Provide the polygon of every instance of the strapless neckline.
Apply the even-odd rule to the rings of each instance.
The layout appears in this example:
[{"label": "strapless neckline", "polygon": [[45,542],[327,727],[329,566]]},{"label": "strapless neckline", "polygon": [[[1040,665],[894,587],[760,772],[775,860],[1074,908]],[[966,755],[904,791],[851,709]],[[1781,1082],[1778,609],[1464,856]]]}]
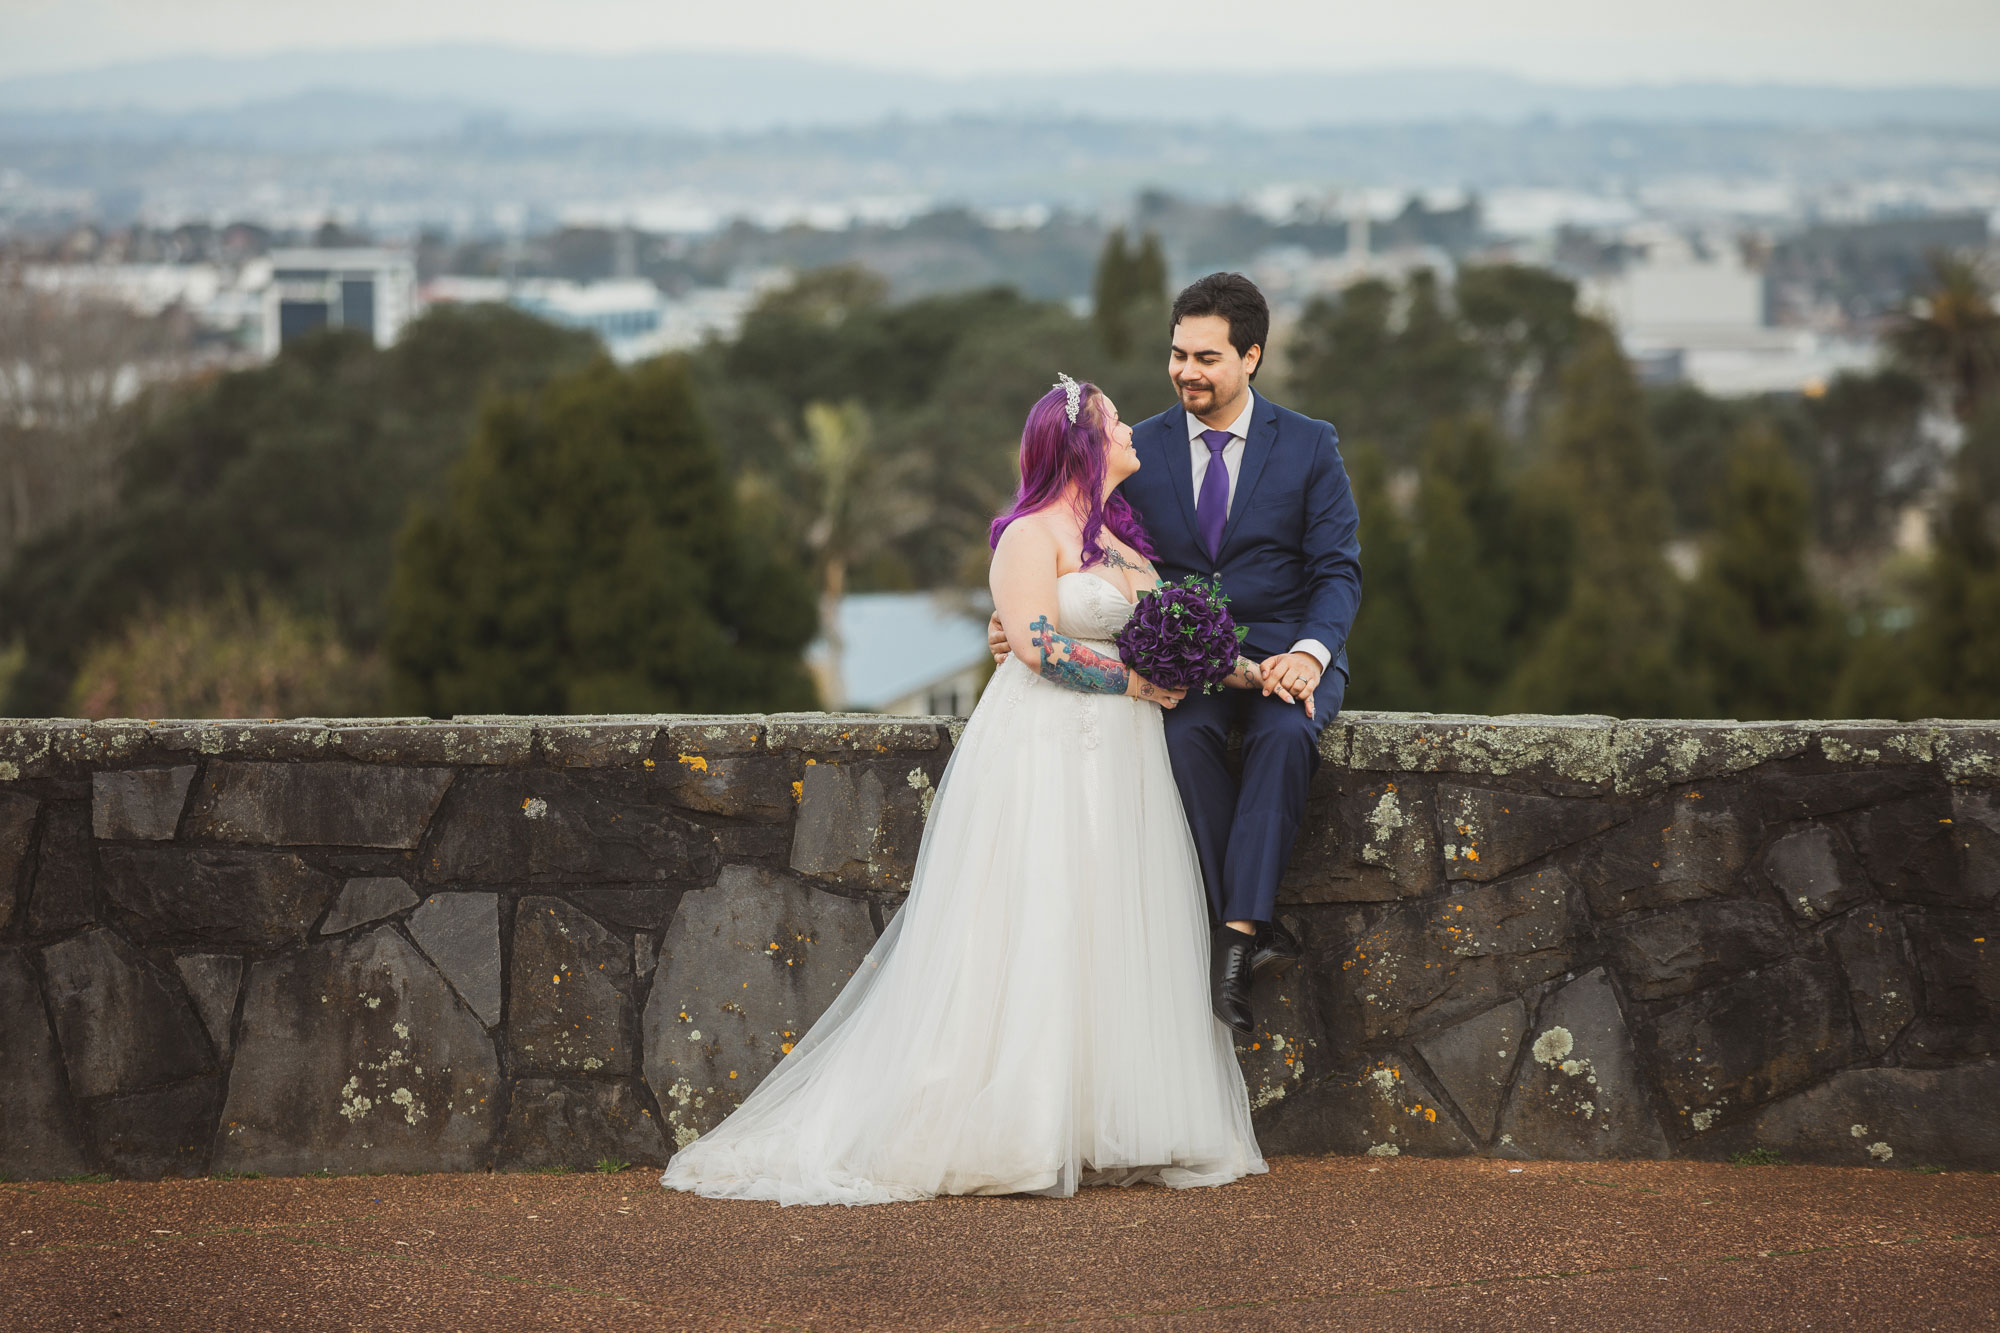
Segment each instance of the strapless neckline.
[{"label": "strapless neckline", "polygon": [[1082,578],[1101,585],[1129,606],[1136,606],[1136,597],[1129,597],[1116,585],[1105,579],[1086,570],[1078,570],[1059,574],[1059,580],[1065,578]]}]

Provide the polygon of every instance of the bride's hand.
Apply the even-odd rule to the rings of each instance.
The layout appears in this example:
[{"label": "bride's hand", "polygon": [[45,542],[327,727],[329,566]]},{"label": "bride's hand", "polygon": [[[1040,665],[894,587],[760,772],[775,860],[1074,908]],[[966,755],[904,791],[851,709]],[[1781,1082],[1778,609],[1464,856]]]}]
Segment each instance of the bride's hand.
[{"label": "bride's hand", "polygon": [[988,646],[993,655],[996,666],[1003,665],[1010,655],[1011,649],[997,612],[989,618],[988,635]]},{"label": "bride's hand", "polygon": [[1136,672],[1130,672],[1126,692],[1127,696],[1155,702],[1165,709],[1172,709],[1185,697],[1186,691],[1157,685],[1147,680]]},{"label": "bride's hand", "polygon": [[1262,676],[1260,667],[1252,660],[1238,656],[1235,668],[1224,680],[1223,684],[1230,688],[1252,690],[1262,688]]}]

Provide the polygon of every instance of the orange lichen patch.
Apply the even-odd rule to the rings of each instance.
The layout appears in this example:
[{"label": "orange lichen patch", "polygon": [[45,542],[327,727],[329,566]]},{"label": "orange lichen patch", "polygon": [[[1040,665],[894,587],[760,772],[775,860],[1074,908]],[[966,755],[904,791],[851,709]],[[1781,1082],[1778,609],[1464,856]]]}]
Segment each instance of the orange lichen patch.
[{"label": "orange lichen patch", "polygon": [[1427,1122],[1435,1122],[1437,1118],[1437,1114],[1435,1108],[1424,1108],[1424,1117]]},{"label": "orange lichen patch", "polygon": [[681,754],[677,756],[679,762],[691,770],[706,774],[708,770],[708,763],[705,757],[700,755]]},{"label": "orange lichen patch", "polygon": [[791,785],[795,803],[802,801],[802,793],[803,785],[802,781],[794,781]]},{"label": "orange lichen patch", "polygon": [[788,1041],[781,1043],[781,1053],[788,1054],[793,1050],[794,1043]]},{"label": "orange lichen patch", "polygon": [[649,757],[642,760],[644,768],[651,770],[656,767],[655,761]]},{"label": "orange lichen patch", "polygon": [[734,1079],[738,1077],[738,1072],[734,1070],[730,1070],[728,1076],[730,1079]]}]

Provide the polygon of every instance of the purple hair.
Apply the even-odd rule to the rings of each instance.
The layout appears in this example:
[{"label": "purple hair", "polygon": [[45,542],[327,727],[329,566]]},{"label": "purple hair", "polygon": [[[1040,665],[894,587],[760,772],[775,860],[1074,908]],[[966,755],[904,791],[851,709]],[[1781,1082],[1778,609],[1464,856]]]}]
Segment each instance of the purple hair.
[{"label": "purple hair", "polygon": [[988,545],[996,547],[1005,528],[1016,519],[1052,506],[1073,486],[1087,503],[1081,535],[1082,563],[1086,568],[1104,559],[1101,531],[1107,526],[1119,538],[1150,561],[1155,553],[1136,514],[1122,494],[1103,499],[1107,435],[1101,424],[1102,412],[1095,406],[1103,394],[1093,383],[1082,384],[1077,422],[1067,420],[1065,391],[1054,387],[1031,407],[1022,434],[1019,459],[1020,485],[1013,505],[991,522]]}]

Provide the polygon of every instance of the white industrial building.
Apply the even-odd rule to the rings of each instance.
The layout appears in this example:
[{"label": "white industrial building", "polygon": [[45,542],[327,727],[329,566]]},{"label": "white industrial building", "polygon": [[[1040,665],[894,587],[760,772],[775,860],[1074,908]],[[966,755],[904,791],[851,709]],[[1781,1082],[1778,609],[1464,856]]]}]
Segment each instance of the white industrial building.
[{"label": "white industrial building", "polygon": [[413,261],[407,252],[385,249],[280,249],[270,255],[270,280],[263,290],[261,349],[266,357],[275,356],[284,345],[320,328],[349,328],[367,334],[379,348],[391,345],[416,312],[416,287]]}]

